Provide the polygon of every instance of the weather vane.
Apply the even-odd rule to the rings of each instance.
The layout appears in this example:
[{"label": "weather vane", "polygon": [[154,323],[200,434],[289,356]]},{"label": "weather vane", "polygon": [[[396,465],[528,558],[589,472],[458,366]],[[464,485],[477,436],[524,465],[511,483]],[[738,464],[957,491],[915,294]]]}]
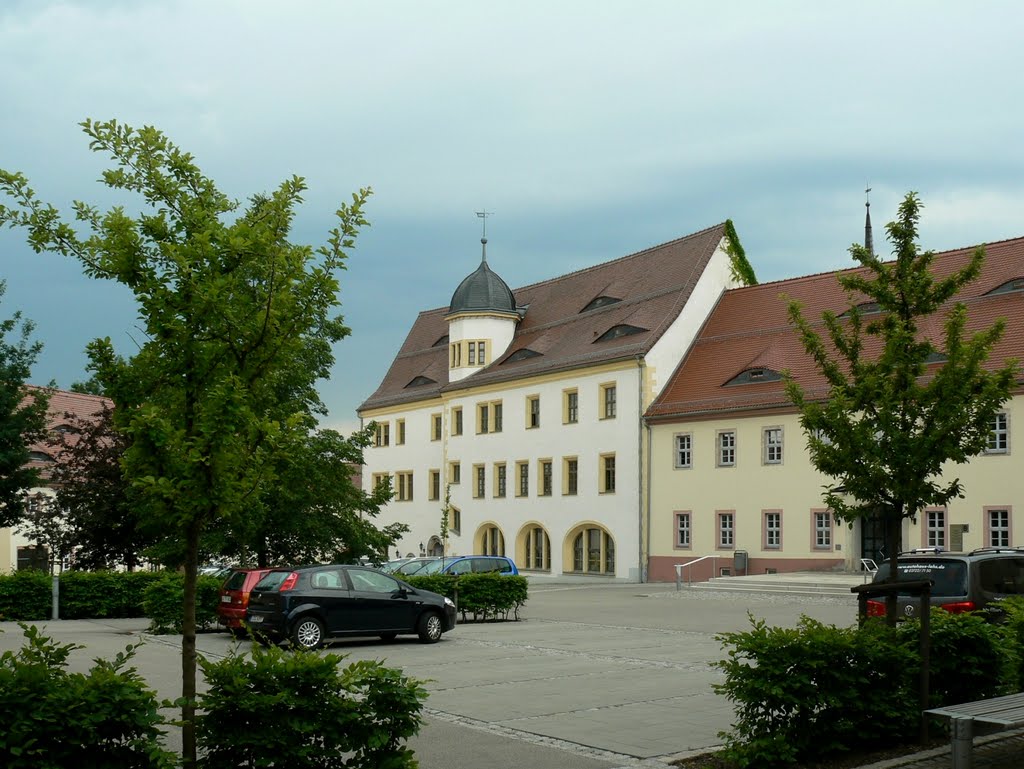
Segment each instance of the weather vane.
[{"label": "weather vane", "polygon": [[483,221],[483,229],[482,238],[485,243],[486,241],[486,218],[489,216],[493,216],[495,212],[490,212],[483,210],[484,211],[475,212],[478,218],[481,218]]}]

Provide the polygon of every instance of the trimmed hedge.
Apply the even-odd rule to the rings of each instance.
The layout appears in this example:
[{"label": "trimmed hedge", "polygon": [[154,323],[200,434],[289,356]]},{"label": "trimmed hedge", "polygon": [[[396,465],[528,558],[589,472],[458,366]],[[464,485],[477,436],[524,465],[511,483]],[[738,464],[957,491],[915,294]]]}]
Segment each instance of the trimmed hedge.
[{"label": "trimmed hedge", "polygon": [[471,613],[474,620],[503,619],[520,619],[519,612],[528,598],[528,580],[521,576],[506,576],[496,573],[473,573],[461,575],[446,575],[436,574],[420,576],[414,575],[402,578],[412,586],[438,593],[454,600],[464,622]]},{"label": "trimmed hedge", "polygon": [[[59,614],[62,619],[93,619],[149,616],[153,621],[150,631],[160,633],[180,632],[183,597],[183,575],[173,572],[91,572],[65,571],[59,577]],[[52,576],[36,570],[22,570],[0,576],[0,621],[42,621],[50,618],[52,609]],[[219,592],[223,579],[200,575],[197,598],[197,626],[201,629],[216,624]]]},{"label": "trimmed hedge", "polygon": [[[921,663],[919,654],[920,622],[908,621],[893,629],[882,621],[870,620],[859,627],[837,628],[803,617],[796,628],[772,628],[751,616],[752,630],[716,636],[728,649],[727,658],[717,663],[727,679],[713,688],[734,703],[736,718],[732,731],[719,733],[726,745],[724,754],[736,767],[767,767],[828,759],[861,745],[866,734],[878,747],[914,741],[921,715],[918,686]],[[1020,689],[1022,641],[1024,637],[1024,603],[1010,605],[1020,618],[999,626],[972,614],[950,614],[934,607],[931,614],[930,708],[1001,695]]]}]

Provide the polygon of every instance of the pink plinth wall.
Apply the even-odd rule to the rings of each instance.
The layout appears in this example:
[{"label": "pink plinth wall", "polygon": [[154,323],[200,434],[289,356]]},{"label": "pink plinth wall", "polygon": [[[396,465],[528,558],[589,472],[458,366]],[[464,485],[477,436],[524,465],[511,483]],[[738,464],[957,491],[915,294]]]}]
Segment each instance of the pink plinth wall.
[{"label": "pink plinth wall", "polygon": [[[748,567],[745,573],[751,575],[765,574],[767,569],[775,569],[778,573],[812,571],[833,571],[841,568],[846,564],[843,558],[821,556],[816,558],[788,558],[752,557],[748,559]],[[733,552],[723,551],[716,559],[708,558],[683,571],[683,580],[695,582],[705,581],[714,576],[719,576],[720,569],[726,567],[732,570],[732,576],[741,576],[745,572],[734,570]],[[676,580],[675,564],[685,564],[701,556],[680,555],[676,556],[652,556],[649,560],[648,582],[672,582]]]}]

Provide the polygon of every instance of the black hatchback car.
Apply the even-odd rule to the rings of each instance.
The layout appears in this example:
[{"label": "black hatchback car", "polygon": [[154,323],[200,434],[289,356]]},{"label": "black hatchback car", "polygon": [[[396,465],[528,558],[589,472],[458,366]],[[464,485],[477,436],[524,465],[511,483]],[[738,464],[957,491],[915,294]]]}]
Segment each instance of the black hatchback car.
[{"label": "black hatchback car", "polygon": [[331,565],[272,570],[255,585],[250,594],[247,616],[249,629],[258,640],[269,642],[289,640],[296,646],[307,649],[316,649],[328,639],[343,636],[376,636],[390,641],[400,634],[417,634],[423,643],[435,643],[456,625],[456,608],[451,600],[438,594],[411,586],[375,569],[351,565]]}]

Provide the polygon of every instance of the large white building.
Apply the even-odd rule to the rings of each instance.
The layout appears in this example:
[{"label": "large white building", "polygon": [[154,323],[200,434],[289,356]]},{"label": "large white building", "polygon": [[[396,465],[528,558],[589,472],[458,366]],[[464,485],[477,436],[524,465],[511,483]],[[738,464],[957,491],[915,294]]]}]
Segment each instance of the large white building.
[{"label": "large white building", "polygon": [[638,253],[513,291],[487,264],[485,239],[482,263],[456,289],[448,306],[421,312],[379,388],[358,409],[362,421],[377,423],[376,445],[365,451],[364,489],[390,475],[396,496],[381,514],[381,522],[406,522],[411,531],[398,545],[400,553],[439,552],[442,509],[450,492],[449,554],[506,554],[525,571],[539,575],[595,575],[629,581],[644,580],[647,557],[646,502],[648,445],[642,414],[659,394],[725,290],[738,284],[735,249],[723,224]]},{"label": "large white building", "polygon": [[[840,316],[851,304],[833,272],[729,290],[713,310],[674,376],[647,412],[652,438],[651,468],[649,577],[653,580],[674,580],[676,564],[687,564],[684,577],[702,581],[712,575],[859,568],[861,557],[876,560],[893,550],[878,520],[858,520],[851,527],[835,521],[822,501],[823,487],[836,485],[812,466],[799,416],[786,395],[781,373],[788,370],[810,398],[826,396],[827,383],[806,353],[787,315],[787,298],[802,302],[805,316],[823,333],[822,314],[827,309]],[[1019,379],[1011,398],[992,422],[987,451],[964,464],[947,466],[944,479],[960,478],[966,495],[943,508],[928,508],[902,526],[902,548],[937,546],[961,552],[980,547],[1023,545],[1024,479],[1024,379]],[[1007,332],[989,357],[988,366],[1001,369],[1009,358],[1024,361],[1024,237],[985,245],[986,257],[981,275],[954,298],[967,308],[968,333],[1005,319]],[[964,266],[975,248],[936,253],[932,271],[943,277]],[[944,311],[921,323],[922,333],[943,349]],[[866,304],[860,308],[867,321],[876,310]]]}]

